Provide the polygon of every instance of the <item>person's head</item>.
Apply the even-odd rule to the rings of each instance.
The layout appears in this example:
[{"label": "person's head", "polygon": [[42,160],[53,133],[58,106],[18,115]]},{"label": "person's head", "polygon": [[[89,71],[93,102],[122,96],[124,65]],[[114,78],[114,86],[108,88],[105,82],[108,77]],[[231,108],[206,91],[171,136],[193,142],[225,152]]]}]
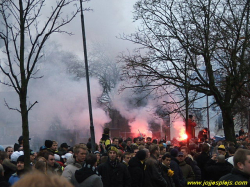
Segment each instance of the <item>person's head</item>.
[{"label": "person's head", "polygon": [[124,163],[125,161],[128,165],[128,163],[131,158],[131,153],[129,152],[125,152],[123,156],[124,158],[123,157]]},{"label": "person's head", "polygon": [[139,139],[138,138],[134,138],[133,141],[135,144],[139,145]]},{"label": "person's head", "polygon": [[217,160],[218,163],[225,163],[225,156],[223,155],[218,155]]},{"label": "person's head", "polygon": [[111,161],[113,161],[117,158],[118,150],[116,146],[112,144],[112,146],[111,144],[108,148],[108,156]]},{"label": "person's head", "polygon": [[94,153],[97,157],[97,161],[99,161],[101,157],[101,155],[99,151],[95,151]]},{"label": "person's head", "polygon": [[69,147],[67,143],[62,143],[60,146],[60,148],[66,151],[67,151],[70,146]]},{"label": "person's head", "polygon": [[55,140],[51,142],[53,142],[51,149],[55,151],[58,149],[58,144]]},{"label": "person's head", "polygon": [[153,155],[158,158],[159,154],[159,148],[157,144],[151,144],[149,147],[150,156],[151,155]]},{"label": "person's head", "polygon": [[86,146],[82,144],[78,144],[74,146],[73,150],[75,158],[77,162],[84,162],[86,157],[88,153],[88,150]]},{"label": "person's head", "polygon": [[32,150],[30,150],[30,161],[33,162],[34,162],[35,156],[35,152]]},{"label": "person's head", "polygon": [[209,146],[205,143],[206,144],[202,144],[201,151],[207,153],[209,152]]},{"label": "person's head", "polygon": [[168,153],[166,153],[166,154],[162,156],[162,162],[165,166],[170,167],[171,157],[172,156]]},{"label": "person's head", "polygon": [[73,187],[73,185],[65,178],[61,177],[57,175],[46,175],[40,172],[33,172],[25,175],[18,181],[14,183],[15,184],[11,187],[38,187],[36,186],[43,187]]},{"label": "person's head", "polygon": [[218,154],[221,155],[225,155],[226,154],[226,150],[224,145],[220,145],[218,148]]},{"label": "person's head", "polygon": [[162,146],[160,148],[160,154],[163,155],[166,153],[166,147]]},{"label": "person's head", "polygon": [[231,157],[232,156],[235,154],[236,150],[237,149],[233,146],[230,146],[228,149],[228,153]]},{"label": "person's head", "polygon": [[17,171],[24,170],[24,155],[22,155],[18,157],[17,162],[17,170],[19,170]]},{"label": "person's head", "polygon": [[45,148],[51,148],[53,144],[53,141],[49,140],[45,140],[45,144],[43,144],[47,147]]},{"label": "person's head", "polygon": [[146,152],[146,158],[149,158],[150,157],[150,153],[148,149],[146,148],[142,149]]},{"label": "person's head", "polygon": [[20,136],[18,140],[19,145],[23,145],[23,136]]},{"label": "person's head", "polygon": [[109,128],[104,128],[103,133],[105,134],[109,134],[109,130],[110,132]]},{"label": "person's head", "polygon": [[10,158],[10,157],[13,152],[13,148],[10,146],[9,146],[5,148],[5,152],[6,152],[9,158]]},{"label": "person's head", "polygon": [[121,161],[122,163],[123,157],[123,152],[120,150],[118,150],[117,157],[120,163]]},{"label": "person's head", "polygon": [[35,169],[43,173],[46,173],[46,162],[42,161],[37,161],[35,164]]},{"label": "person's head", "polygon": [[112,143],[118,147],[119,145],[119,140],[116,136],[115,138],[114,136],[113,141]]},{"label": "person's head", "polygon": [[53,153],[51,152],[47,152],[44,154],[45,160],[46,158],[47,164],[48,166],[52,166],[53,167],[55,163],[55,158]]},{"label": "person's head", "polygon": [[146,159],[147,155],[146,151],[145,150],[141,150],[137,152],[135,156],[135,157],[141,161],[144,161]]},{"label": "person's head", "polygon": [[183,153],[184,159],[187,157],[188,153],[188,147],[184,146],[182,147],[181,147],[180,151]]},{"label": "person's head", "polygon": [[184,161],[184,156],[182,152],[179,152],[177,158],[179,161],[180,162]]},{"label": "person's head", "polygon": [[151,143],[152,138],[151,137],[147,137],[146,139],[146,143],[148,144],[152,144]]},{"label": "person's head", "polygon": [[131,138],[127,138],[126,140],[127,146],[131,146],[132,142],[132,139]]},{"label": "person's head", "polygon": [[193,117],[193,115],[189,115],[189,118],[192,119]]},{"label": "person's head", "polygon": [[95,154],[91,153],[87,155],[85,159],[85,163],[86,165],[85,166],[92,168],[92,167],[96,167],[97,165],[97,156]]},{"label": "person's head", "polygon": [[239,170],[249,175],[250,175],[250,150],[246,149],[243,149],[239,148],[235,153],[233,160],[234,162],[234,167]]},{"label": "person's head", "polygon": [[133,152],[136,153],[140,150],[139,149],[137,145],[133,145],[132,148]]}]

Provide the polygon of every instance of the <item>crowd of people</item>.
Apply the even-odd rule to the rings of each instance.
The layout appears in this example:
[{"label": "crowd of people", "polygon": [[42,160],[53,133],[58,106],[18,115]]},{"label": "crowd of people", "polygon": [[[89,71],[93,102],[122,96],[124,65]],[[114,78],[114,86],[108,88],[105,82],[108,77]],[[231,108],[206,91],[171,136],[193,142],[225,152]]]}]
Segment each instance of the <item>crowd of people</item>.
[{"label": "crowd of people", "polygon": [[10,146],[6,147],[0,146],[0,187],[11,186],[15,187],[22,186],[42,186],[89,187],[182,187],[190,185],[195,186],[201,186],[205,183],[191,183],[189,182],[220,181],[231,181],[231,187],[236,182],[243,181],[242,185],[236,186],[247,186],[250,176],[250,144],[246,135],[242,133],[238,138],[237,143],[224,141],[217,141],[203,139],[199,140],[195,138],[190,139],[188,146],[185,142],[179,142],[175,146],[169,141],[152,139],[151,137],[145,137],[128,138],[124,139],[117,137],[110,138],[109,133],[109,129],[105,128],[99,144],[94,145],[94,152],[90,140],[86,143],[80,143],[71,147],[66,143],[62,143],[58,149],[58,142],[53,140],[46,140],[37,153],[30,149],[30,170],[24,169],[23,137],[21,136],[13,147]]}]

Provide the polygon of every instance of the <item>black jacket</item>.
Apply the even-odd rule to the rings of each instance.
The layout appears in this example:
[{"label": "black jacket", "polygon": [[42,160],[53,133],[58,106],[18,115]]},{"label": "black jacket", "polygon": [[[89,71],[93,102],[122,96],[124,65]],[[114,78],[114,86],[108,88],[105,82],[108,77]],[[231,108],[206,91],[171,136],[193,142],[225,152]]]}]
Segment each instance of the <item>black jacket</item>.
[{"label": "black jacket", "polygon": [[[224,176],[219,179],[219,183],[221,181],[231,181],[229,182],[233,184],[225,185],[221,185],[221,187],[228,186],[232,186],[243,187],[248,186],[243,184],[239,186],[239,182],[245,181],[249,181],[250,177],[250,175],[247,174],[235,168],[233,168],[231,172],[231,173],[228,174]],[[235,183],[236,181],[238,184],[238,185],[234,185]]]},{"label": "black jacket", "polygon": [[166,187],[167,183],[165,179],[163,177],[161,173],[160,164],[158,160],[153,156],[149,156],[151,157],[146,160],[145,178],[145,187]]},{"label": "black jacket", "polygon": [[190,157],[186,157],[185,160],[186,163],[191,166],[193,171],[195,175],[195,179],[196,181],[200,181],[201,179],[201,170],[198,166],[196,161],[191,159]]},{"label": "black jacket", "polygon": [[208,161],[205,170],[206,168],[207,178],[208,180],[212,180],[217,181],[223,176],[230,173],[233,167],[231,164],[226,161],[227,162],[222,163],[218,163],[212,159]]},{"label": "black jacket", "polygon": [[207,180],[207,176],[205,168],[207,163],[210,159],[210,157],[208,153],[202,152],[196,159],[198,167],[200,168],[201,172],[201,180]]},{"label": "black jacket", "polygon": [[144,174],[145,163],[141,163],[141,162],[138,158],[135,157],[131,158],[131,159],[128,164],[129,164],[128,168],[131,178],[131,187],[144,187],[145,173]]},{"label": "black jacket", "polygon": [[161,170],[163,178],[166,180],[167,184],[168,187],[174,187],[174,183],[172,177],[168,176],[168,170],[171,169],[166,166],[162,164],[161,166]]},{"label": "black jacket", "polygon": [[173,177],[172,177],[175,184],[175,187],[181,187],[185,186],[186,181],[185,180],[183,176],[183,174],[179,166],[179,162],[175,157],[171,157],[170,167],[174,172],[174,173]]},{"label": "black jacket", "polygon": [[112,164],[109,158],[108,158],[107,162],[103,163],[104,164],[99,165],[97,169],[102,178],[103,186],[104,187],[130,187],[131,185],[131,179],[128,170],[127,166],[126,166],[118,161],[117,159],[115,162],[115,164]]}]

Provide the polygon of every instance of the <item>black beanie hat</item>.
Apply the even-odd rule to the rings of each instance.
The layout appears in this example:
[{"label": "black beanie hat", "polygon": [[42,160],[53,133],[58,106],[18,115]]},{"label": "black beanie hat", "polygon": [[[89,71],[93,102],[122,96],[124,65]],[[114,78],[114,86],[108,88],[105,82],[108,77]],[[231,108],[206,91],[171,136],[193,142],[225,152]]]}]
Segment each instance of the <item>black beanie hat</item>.
[{"label": "black beanie hat", "polygon": [[146,151],[142,150],[140,150],[136,153],[135,157],[139,159],[140,160],[144,160],[146,157]]},{"label": "black beanie hat", "polygon": [[53,141],[49,140],[45,140],[45,145],[47,148],[51,148],[53,143]]},{"label": "black beanie hat", "polygon": [[176,149],[172,149],[170,152],[171,156],[176,157],[178,156],[178,150]]},{"label": "black beanie hat", "polygon": [[22,155],[18,157],[17,162],[18,164],[19,161],[24,162],[24,155]]}]

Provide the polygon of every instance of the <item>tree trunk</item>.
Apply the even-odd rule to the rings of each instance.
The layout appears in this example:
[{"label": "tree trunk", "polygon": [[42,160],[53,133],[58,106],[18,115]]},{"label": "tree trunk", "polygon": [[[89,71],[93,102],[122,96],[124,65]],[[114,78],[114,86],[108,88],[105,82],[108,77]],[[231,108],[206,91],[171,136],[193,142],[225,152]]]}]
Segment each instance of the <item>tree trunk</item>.
[{"label": "tree trunk", "polygon": [[25,90],[23,94],[23,92],[20,93],[20,106],[21,110],[22,124],[22,129],[23,141],[23,145],[25,160],[24,165],[25,163],[25,170],[30,170],[30,155],[29,138],[29,133],[28,116],[28,112],[27,108],[26,99],[27,92]]},{"label": "tree trunk", "polygon": [[232,112],[230,108],[224,108],[224,110],[222,110],[223,124],[224,131],[225,135],[225,139],[228,141],[236,142],[235,132],[234,128],[234,124]]}]

